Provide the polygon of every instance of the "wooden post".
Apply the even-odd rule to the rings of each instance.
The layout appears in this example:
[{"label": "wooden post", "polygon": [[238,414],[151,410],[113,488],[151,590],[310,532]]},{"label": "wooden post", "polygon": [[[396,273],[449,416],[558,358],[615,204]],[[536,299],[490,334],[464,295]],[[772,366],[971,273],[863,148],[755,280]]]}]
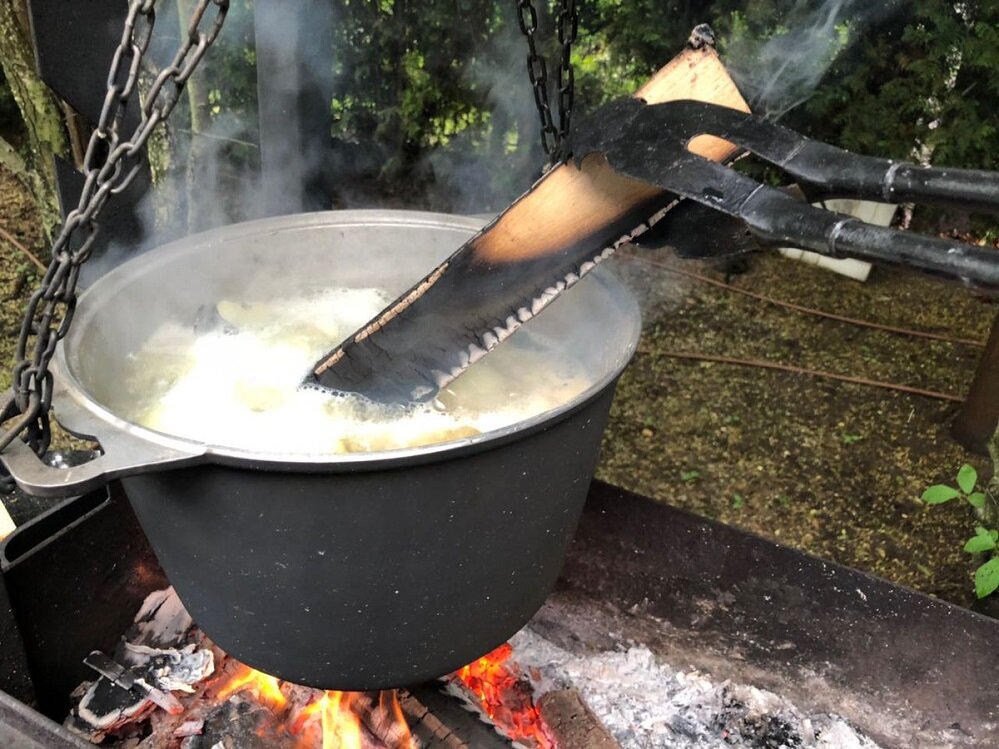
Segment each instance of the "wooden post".
[{"label": "wooden post", "polygon": [[332,42],[333,6],[331,0],[258,0],[255,4],[255,30],[257,53],[257,77],[261,166],[265,214],[276,215],[331,208],[331,200],[323,185],[325,161],[329,152],[333,74]]},{"label": "wooden post", "polygon": [[999,424],[999,315],[997,315],[966,399],[952,425],[951,433],[954,439],[968,450],[981,454],[987,454],[987,444]]}]

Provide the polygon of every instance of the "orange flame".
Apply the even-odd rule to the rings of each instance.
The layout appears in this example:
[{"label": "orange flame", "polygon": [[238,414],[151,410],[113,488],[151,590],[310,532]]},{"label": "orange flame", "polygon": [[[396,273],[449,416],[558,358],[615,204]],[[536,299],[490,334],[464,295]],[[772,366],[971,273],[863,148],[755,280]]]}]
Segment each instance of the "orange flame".
[{"label": "orange flame", "polygon": [[[290,731],[293,735],[301,736],[297,749],[311,749],[317,737],[309,724],[318,717],[321,723],[322,749],[363,749],[362,726],[359,715],[363,711],[377,722],[379,729],[379,739],[386,742],[392,749],[418,749],[417,745],[412,735],[398,699],[397,692],[393,690],[379,693],[376,710],[373,701],[373,694],[327,691],[300,711],[291,726]],[[382,712],[380,717],[375,710]]]},{"label": "orange flame", "polygon": [[382,709],[392,716],[395,730],[397,734],[396,745],[399,749],[420,749],[410,731],[408,723],[398,698],[398,690],[387,690],[380,692],[379,703]]},{"label": "orange flame", "polygon": [[359,718],[351,707],[357,694],[334,691],[327,691],[301,711],[296,721],[299,731],[292,730],[296,735],[307,722],[318,714],[321,720],[323,749],[362,749],[361,727]]},{"label": "orange flame", "polygon": [[543,726],[543,722],[534,703],[530,685],[504,664],[508,661],[512,653],[512,647],[507,643],[459,670],[452,677],[460,682],[476,702],[479,708],[497,727],[502,733],[512,740],[531,742],[540,749],[550,749],[552,744]]},{"label": "orange flame", "polygon": [[255,670],[242,664],[226,684],[225,683],[217,694],[218,702],[223,702],[235,693],[245,690],[250,691],[256,700],[277,712],[283,710],[287,705],[287,699],[280,689],[280,682],[277,678]]},{"label": "orange flame", "polygon": [[[321,739],[321,749],[363,749],[362,726],[359,710],[372,710],[374,694],[315,690],[318,696],[301,709],[285,717],[278,717],[289,709],[290,702],[281,688],[282,683],[279,679],[241,664],[226,680],[216,694],[217,701],[223,702],[238,692],[247,692],[259,703],[273,711],[275,720],[264,731],[283,730],[297,737],[297,749],[316,749]],[[418,749],[410,731],[395,690],[378,693],[379,728],[389,734],[381,738],[389,742],[392,749]],[[362,697],[368,701],[361,705]]]}]

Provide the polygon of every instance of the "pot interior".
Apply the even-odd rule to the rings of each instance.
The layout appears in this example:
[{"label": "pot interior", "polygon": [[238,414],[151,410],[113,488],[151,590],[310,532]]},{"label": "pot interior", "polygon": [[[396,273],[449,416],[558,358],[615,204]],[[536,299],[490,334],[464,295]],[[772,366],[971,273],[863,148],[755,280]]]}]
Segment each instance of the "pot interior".
[{"label": "pot interior", "polygon": [[[101,278],[81,297],[75,321],[62,345],[60,377],[64,388],[104,419],[116,422],[125,410],[122,399],[129,397],[122,387],[131,359],[150,336],[167,322],[193,326],[200,310],[223,299],[253,302],[299,297],[334,287],[379,287],[394,297],[404,292],[475,233],[483,223],[477,219],[416,212],[379,210],[326,212],[248,222],[193,236],[158,248],[128,261]],[[557,343],[554,355],[574,358],[594,382],[589,390],[554,411],[565,410],[593,394],[617,376],[634,351],[640,326],[637,306],[630,294],[605,268],[598,268],[526,325],[535,333]],[[502,356],[502,346],[491,357]]]}]

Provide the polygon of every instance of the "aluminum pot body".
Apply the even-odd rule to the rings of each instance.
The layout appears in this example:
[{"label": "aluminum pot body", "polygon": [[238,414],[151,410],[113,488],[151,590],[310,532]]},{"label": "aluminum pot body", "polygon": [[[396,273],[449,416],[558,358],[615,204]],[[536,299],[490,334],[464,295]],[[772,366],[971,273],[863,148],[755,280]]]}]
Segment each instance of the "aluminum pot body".
[{"label": "aluminum pot body", "polygon": [[556,579],[586,496],[617,377],[634,352],[641,323],[636,302],[617,280],[599,268],[530,322],[533,331],[556,345],[554,356],[573,356],[592,376],[592,385],[568,403],[501,429],[447,443],[375,453],[327,454],[274,453],[198,442],[146,428],[125,419],[121,389],[130,356],[164,323],[191,325],[203,308],[220,300],[283,299],[335,286],[378,286],[399,295],[482,227],[482,220],[405,211],[344,211],[265,219],[193,236],[133,259],[100,278],[81,298],[72,327],[55,357],[56,416],[69,431],[98,439],[105,453],[90,463],[62,471],[44,466],[19,441],[3,452],[3,462],[26,491],[53,496],[77,493],[119,477],[163,568],[198,624],[234,657],[277,677],[326,689],[361,690],[400,686],[442,675],[486,653],[514,633],[538,609]]}]

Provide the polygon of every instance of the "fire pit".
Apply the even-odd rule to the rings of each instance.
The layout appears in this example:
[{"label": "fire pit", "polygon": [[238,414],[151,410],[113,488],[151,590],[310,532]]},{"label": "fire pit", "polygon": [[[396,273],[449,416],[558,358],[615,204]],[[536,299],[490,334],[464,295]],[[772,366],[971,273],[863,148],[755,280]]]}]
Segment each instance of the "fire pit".
[{"label": "fire pit", "polygon": [[[527,628],[511,640],[512,649],[475,662],[447,681],[414,686],[397,699],[416,742],[423,746],[509,747],[509,743],[442,693],[464,693],[467,704],[486,692],[496,724],[517,726],[524,685],[547,681],[540,692],[572,685],[621,746],[986,747],[998,716],[986,681],[972,675],[999,666],[992,647],[999,629],[994,621],[600,484],[594,484],[558,588]],[[26,526],[7,541],[4,577],[25,645],[21,654],[43,712],[61,723],[71,709],[70,693],[81,683],[98,677],[82,660],[95,649],[112,655],[146,597],[166,584],[124,498],[95,495],[76,500]],[[215,704],[228,718],[253,714],[292,743],[322,731],[322,716],[350,701],[365,727],[379,715],[392,714],[392,700],[375,695],[325,698],[291,684],[277,684],[284,698],[312,711],[296,726],[291,709],[275,711],[260,701],[261,688],[234,661],[218,658],[219,671],[204,683],[205,690],[226,695]],[[18,702],[0,701],[0,725],[34,731],[45,747],[81,746]],[[171,747],[216,735],[210,726],[187,738],[172,735],[186,720],[171,724]],[[11,639],[5,637],[5,663],[15,662]],[[527,706],[545,711],[545,697]],[[159,724],[171,716],[157,708]]]}]

